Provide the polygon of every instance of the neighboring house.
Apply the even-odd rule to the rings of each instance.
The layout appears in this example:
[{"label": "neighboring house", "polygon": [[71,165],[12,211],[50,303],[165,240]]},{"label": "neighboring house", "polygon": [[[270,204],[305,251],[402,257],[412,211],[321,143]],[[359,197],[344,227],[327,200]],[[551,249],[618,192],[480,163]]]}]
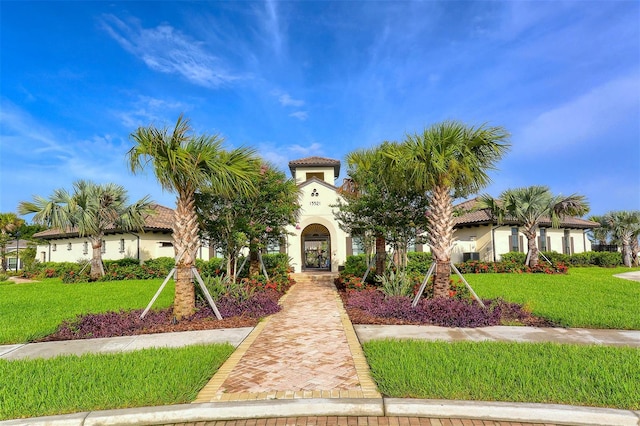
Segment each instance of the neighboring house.
[{"label": "neighboring house", "polygon": [[6,267],[7,271],[17,271],[21,269],[23,264],[22,260],[20,257],[20,252],[28,247],[28,241],[20,239],[21,240],[12,240],[8,242],[5,248],[5,253]]},{"label": "neighboring house", "polygon": [[[126,258],[133,258],[142,261],[154,258],[175,256],[172,240],[172,226],[174,211],[164,206],[154,205],[155,214],[147,216],[142,232],[124,232],[115,228],[108,229],[105,234],[102,246],[102,259],[107,260],[114,260]],[[36,233],[33,237],[46,242],[37,246],[36,258],[41,262],[76,262],[80,260],[90,260],[92,253],[92,247],[87,238],[79,237],[77,230],[63,232],[58,229],[52,229]],[[197,256],[202,259],[208,260],[210,256],[209,246],[201,246]]]},{"label": "neighboring house", "polygon": [[[459,214],[454,221],[456,244],[453,249],[452,258],[455,263],[470,259],[476,259],[486,261],[499,261],[502,254],[510,252],[527,252],[527,239],[519,230],[518,223],[507,219],[500,226],[488,209],[475,210],[476,198],[454,206]],[[598,223],[575,217],[567,217],[561,220],[559,228],[552,228],[550,220],[540,222],[537,234],[537,246],[540,251],[553,251],[566,254],[571,254],[591,251],[591,243],[586,234],[588,230],[599,226]]]}]

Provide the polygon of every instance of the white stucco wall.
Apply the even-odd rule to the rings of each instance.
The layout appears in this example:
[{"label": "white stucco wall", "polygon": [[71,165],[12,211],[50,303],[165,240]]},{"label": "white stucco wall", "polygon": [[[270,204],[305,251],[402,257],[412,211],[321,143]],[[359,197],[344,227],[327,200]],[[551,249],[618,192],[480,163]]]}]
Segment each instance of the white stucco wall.
[{"label": "white stucco wall", "polygon": [[[460,228],[454,231],[455,244],[452,253],[452,259],[455,264],[463,261],[463,252],[478,252],[481,261],[494,261],[493,251],[495,246],[496,261],[501,260],[501,255],[510,252],[510,239],[512,226],[508,225],[502,226],[483,225],[479,226]],[[563,241],[565,234],[565,228],[554,229],[546,227],[546,235],[548,239],[547,251],[564,252]],[[569,237],[573,239],[573,250],[571,254],[591,251],[591,244],[582,229],[569,229]],[[518,232],[519,242],[521,241],[520,252],[527,253],[527,240],[523,233]],[[424,251],[429,251],[428,245],[424,245]],[[537,239],[535,244],[540,248]],[[538,237],[541,235],[538,230]],[[571,248],[571,239],[569,244]]]},{"label": "white stucco wall", "polygon": [[[101,257],[105,260],[116,260],[126,258],[137,258],[139,253],[140,261],[161,257],[174,257],[174,247],[168,244],[172,241],[170,234],[158,232],[147,232],[134,235],[129,233],[121,234],[112,234],[104,236],[104,251]],[[50,240],[49,244],[37,245],[37,259],[41,262],[69,262],[88,261],[92,255],[92,248],[88,239],[75,237]],[[208,247],[201,247],[198,252],[198,258],[209,260],[209,252]]]},{"label": "white stucco wall", "polygon": [[308,167],[300,166],[296,168],[295,176],[296,184],[300,185],[307,180],[307,173],[324,173],[324,182],[328,183],[328,184],[333,186],[335,181],[334,174],[334,167],[332,166],[318,167],[320,166]]}]

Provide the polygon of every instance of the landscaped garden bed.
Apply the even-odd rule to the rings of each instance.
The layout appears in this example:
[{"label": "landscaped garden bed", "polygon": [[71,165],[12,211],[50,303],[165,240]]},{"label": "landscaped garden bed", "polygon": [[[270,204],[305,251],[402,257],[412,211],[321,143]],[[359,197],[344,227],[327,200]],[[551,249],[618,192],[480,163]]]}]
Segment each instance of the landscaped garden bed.
[{"label": "landscaped garden bed", "polygon": [[[430,264],[430,259],[427,253],[417,253],[413,260],[410,255],[406,276],[407,284],[403,286],[397,279],[395,284],[390,285],[392,274],[385,278],[386,286],[371,273],[363,283],[362,278],[367,268],[363,256],[352,256],[347,259],[345,270],[335,282],[352,323],[359,324],[419,325],[424,324],[454,327],[478,327],[494,325],[554,326],[596,328],[640,329],[640,318],[636,315],[640,308],[640,285],[635,282],[617,278],[612,275],[630,270],[623,267],[612,268],[588,267],[567,269],[564,265],[546,266],[527,271],[523,265],[513,260],[495,264],[473,261],[458,266],[487,308],[483,308],[472,298],[467,288],[456,276],[452,276],[449,298],[433,299],[431,286],[427,286],[417,306],[412,308],[411,302]],[[603,310],[603,302],[608,308]]]}]

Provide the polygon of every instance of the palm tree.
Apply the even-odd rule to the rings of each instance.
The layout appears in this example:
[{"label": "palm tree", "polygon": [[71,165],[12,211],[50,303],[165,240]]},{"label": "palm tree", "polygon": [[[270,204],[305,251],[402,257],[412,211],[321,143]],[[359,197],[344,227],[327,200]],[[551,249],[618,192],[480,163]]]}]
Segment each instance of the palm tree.
[{"label": "palm tree", "polygon": [[176,279],[174,309],[174,317],[178,320],[193,313],[195,309],[195,292],[191,275],[199,243],[199,228],[195,205],[195,193],[207,186],[212,192],[227,193],[252,190],[251,179],[256,172],[252,150],[241,148],[230,151],[222,150],[223,139],[217,135],[192,135],[192,129],[188,120],[180,116],[171,132],[166,128],[159,129],[153,126],[139,128],[130,135],[135,144],[127,154],[132,173],[142,171],[149,163],[153,168],[154,174],[163,189],[177,194],[177,205],[173,227],[173,237],[176,260]]},{"label": "palm tree", "polygon": [[528,266],[533,267],[537,266],[539,258],[536,240],[539,223],[544,220],[550,220],[552,227],[557,228],[564,217],[569,216],[581,216],[589,212],[589,206],[584,196],[574,194],[567,197],[560,195],[553,195],[547,186],[531,186],[522,188],[509,189],[502,192],[496,200],[488,195],[480,196],[476,209],[489,208],[500,224],[504,223],[505,219],[514,220],[522,224],[522,231],[528,241]]},{"label": "palm tree", "polygon": [[147,196],[131,205],[127,205],[128,199],[126,190],[122,186],[110,183],[106,184],[96,184],[90,181],[79,180],[73,183],[73,194],[63,189],[56,189],[48,199],[35,195],[32,202],[21,202],[17,208],[21,215],[34,213],[33,222],[42,224],[65,231],[77,231],[80,237],[87,237],[92,246],[92,254],[90,275],[93,280],[97,279],[104,275],[101,249],[106,229],[116,228],[124,231],[141,230],[144,224],[145,217],[152,212],[150,200]]},{"label": "palm tree", "polygon": [[619,241],[622,247],[622,254],[624,266],[632,267],[633,250],[632,247],[634,246],[633,241],[635,239],[637,245],[637,240],[640,235],[640,211],[614,211],[610,212],[605,215],[605,220],[608,224],[614,237]]},{"label": "palm tree", "polygon": [[598,215],[588,217],[588,220],[600,224],[600,226],[592,229],[588,233],[590,241],[594,244],[601,245],[610,245],[611,231],[606,220],[606,216]]},{"label": "palm tree", "polygon": [[[6,246],[11,238],[11,233],[15,232],[19,228],[24,224],[24,220],[17,217],[16,213],[0,213],[0,254],[1,260],[0,267],[2,272],[6,271],[7,264],[6,255]],[[16,244],[17,247],[18,242]]]},{"label": "palm tree", "polygon": [[445,121],[433,125],[419,134],[408,135],[399,154],[390,156],[391,161],[401,163],[407,172],[406,179],[418,189],[429,192],[430,197],[427,228],[428,240],[436,265],[434,287],[434,297],[449,297],[451,251],[454,243],[453,238],[454,217],[453,212],[453,197],[462,197],[478,191],[491,181],[486,171],[495,168],[495,164],[509,148],[509,134],[504,128],[487,126],[471,127],[456,121]]}]

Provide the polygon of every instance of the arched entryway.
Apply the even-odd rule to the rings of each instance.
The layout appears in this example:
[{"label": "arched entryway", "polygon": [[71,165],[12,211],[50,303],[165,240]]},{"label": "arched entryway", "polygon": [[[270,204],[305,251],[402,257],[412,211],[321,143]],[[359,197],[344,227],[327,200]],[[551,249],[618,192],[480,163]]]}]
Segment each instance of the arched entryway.
[{"label": "arched entryway", "polygon": [[331,271],[331,242],[329,230],[325,226],[318,224],[312,224],[304,228],[301,235],[302,243],[302,270],[322,270]]}]

